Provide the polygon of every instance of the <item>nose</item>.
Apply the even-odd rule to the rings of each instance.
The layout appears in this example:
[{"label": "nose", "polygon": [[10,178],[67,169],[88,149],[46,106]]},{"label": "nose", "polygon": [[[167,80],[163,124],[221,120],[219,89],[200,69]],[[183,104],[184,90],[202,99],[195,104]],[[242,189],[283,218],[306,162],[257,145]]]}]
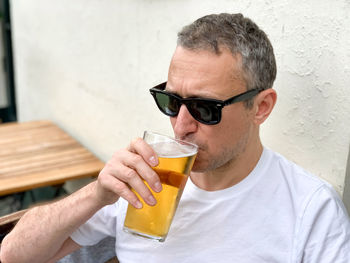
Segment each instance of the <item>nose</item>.
[{"label": "nose", "polygon": [[185,105],[181,105],[178,115],[175,117],[171,118],[171,122],[173,127],[174,132],[177,138],[183,139],[190,134],[195,132],[197,129],[199,124],[192,116]]}]

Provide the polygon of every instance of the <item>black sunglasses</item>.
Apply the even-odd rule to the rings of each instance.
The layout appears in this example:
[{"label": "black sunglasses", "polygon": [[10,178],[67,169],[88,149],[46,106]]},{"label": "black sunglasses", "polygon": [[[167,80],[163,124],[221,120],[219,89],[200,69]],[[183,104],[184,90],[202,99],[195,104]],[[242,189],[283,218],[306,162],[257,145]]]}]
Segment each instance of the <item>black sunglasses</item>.
[{"label": "black sunglasses", "polygon": [[180,108],[183,103],[187,108],[193,118],[201,123],[208,125],[213,125],[218,124],[221,120],[221,116],[222,108],[228,105],[250,99],[257,95],[261,90],[255,89],[250,90],[235,96],[224,101],[214,99],[198,98],[183,98],[175,94],[170,93],[165,91],[166,86],[167,82],[164,82],[150,89],[150,92],[154,98],[157,105],[161,112],[168,116],[173,117],[177,116],[179,112]]}]

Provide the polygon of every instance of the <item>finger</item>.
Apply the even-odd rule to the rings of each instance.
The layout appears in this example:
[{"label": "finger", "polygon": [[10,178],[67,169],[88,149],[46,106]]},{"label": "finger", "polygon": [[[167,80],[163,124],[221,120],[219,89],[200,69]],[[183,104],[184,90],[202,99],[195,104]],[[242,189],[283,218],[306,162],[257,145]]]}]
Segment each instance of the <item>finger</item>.
[{"label": "finger", "polygon": [[[123,164],[137,171],[138,174],[146,181],[153,191],[158,192],[162,191],[162,185],[158,175],[149,165],[147,161],[150,157],[149,156],[153,155],[157,156],[153,149],[146,143],[141,139],[131,142],[129,147],[133,151],[127,151],[123,153]],[[158,159],[157,162],[158,165]]]},{"label": "finger", "polygon": [[140,201],[134,193],[132,192],[127,184],[119,180],[116,175],[116,165],[109,161],[102,170],[99,175],[97,179],[99,185],[101,190],[101,200],[111,200],[114,204],[113,200],[118,199],[122,197],[128,201],[128,202],[137,207],[143,207]]},{"label": "finger", "polygon": [[[107,172],[113,176],[118,180],[124,182],[128,186],[132,188],[147,204],[152,206],[156,204],[156,201],[150,190],[146,185],[143,179],[137,171],[131,167],[137,164],[137,162],[139,167],[144,167],[144,169],[151,173],[157,180],[158,176],[149,166],[143,159],[142,157],[134,153],[127,151],[119,151],[115,158],[106,164],[106,168]],[[131,190],[128,188],[119,188],[115,191],[121,196],[126,196],[126,193],[130,194]],[[141,165],[138,163],[143,163],[143,165]],[[142,169],[140,173],[144,172]]]},{"label": "finger", "polygon": [[133,206],[138,209],[142,208],[142,204],[141,202],[133,191],[130,190],[129,186],[125,183],[117,179],[111,175],[110,175],[112,178],[108,186],[110,190],[111,191],[123,198]]},{"label": "finger", "polygon": [[156,204],[156,200],[153,195],[149,188],[146,186],[145,182],[135,170],[131,168],[126,166],[123,166],[119,168],[119,176],[120,180],[126,183],[137,193],[138,193],[141,198],[149,205],[153,206]]},{"label": "finger", "polygon": [[153,167],[158,165],[158,157],[156,153],[152,148],[152,147],[145,142],[142,138],[135,138],[130,144],[128,148],[128,150],[134,153],[136,153],[142,156],[145,161],[151,166]]}]

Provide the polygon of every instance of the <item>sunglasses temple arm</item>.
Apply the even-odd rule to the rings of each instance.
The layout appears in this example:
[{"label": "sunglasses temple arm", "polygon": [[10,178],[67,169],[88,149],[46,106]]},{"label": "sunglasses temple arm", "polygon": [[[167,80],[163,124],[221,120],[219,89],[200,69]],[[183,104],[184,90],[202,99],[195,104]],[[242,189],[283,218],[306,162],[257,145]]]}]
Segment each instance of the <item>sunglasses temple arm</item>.
[{"label": "sunglasses temple arm", "polygon": [[235,97],[226,101],[225,100],[225,105],[229,105],[234,103],[244,101],[252,98],[260,92],[260,91],[255,89],[246,92]]}]

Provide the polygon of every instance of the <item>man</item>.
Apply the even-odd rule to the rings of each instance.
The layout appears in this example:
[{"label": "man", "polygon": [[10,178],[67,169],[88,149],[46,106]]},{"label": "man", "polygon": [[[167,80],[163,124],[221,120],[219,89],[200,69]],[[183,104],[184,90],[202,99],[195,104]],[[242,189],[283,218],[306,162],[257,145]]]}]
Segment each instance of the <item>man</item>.
[{"label": "man", "polygon": [[250,262],[318,262],[350,262],[350,223],[344,207],[339,198],[329,185],[277,154],[263,147],[259,135],[259,127],[271,113],[276,101],[276,93],[272,88],[276,73],[275,60],[272,47],[266,35],[249,19],[239,14],[222,14],[203,17],[183,29],[178,36],[178,44],[171,61],[167,83],[155,87],[152,91],[160,110],[169,116],[176,137],[199,145],[199,152],[168,236],[164,243],[158,243],[136,237],[121,230],[128,202],[139,209],[142,205],[130,188],[135,189],[148,205],[155,205],[156,201],[142,179],[156,192],[163,190],[159,178],[152,169],[158,162],[155,152],[141,139],[135,139],[126,149],[118,150],[101,172],[97,180],[67,198],[50,205],[34,208],[25,215],[15,228],[5,239],[1,252],[1,259],[4,263],[17,262],[52,262],[82,246],[91,245],[108,236],[116,236],[116,252],[120,262]]}]

